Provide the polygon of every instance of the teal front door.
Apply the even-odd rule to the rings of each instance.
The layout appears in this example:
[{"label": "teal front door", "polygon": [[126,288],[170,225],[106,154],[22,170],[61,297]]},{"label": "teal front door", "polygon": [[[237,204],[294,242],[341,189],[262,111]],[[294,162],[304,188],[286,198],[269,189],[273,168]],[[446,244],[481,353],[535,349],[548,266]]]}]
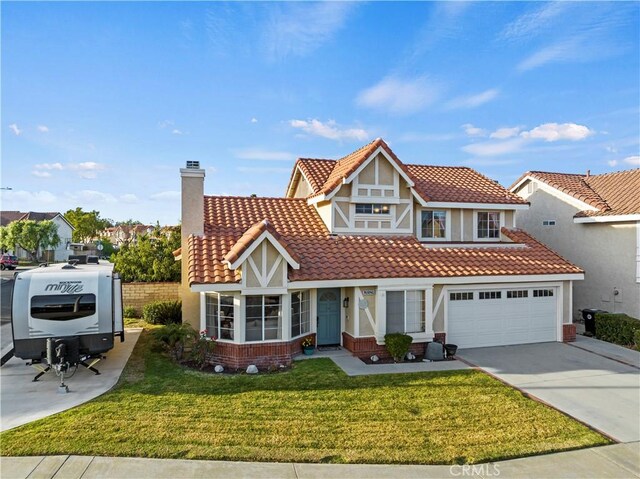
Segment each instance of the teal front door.
[{"label": "teal front door", "polygon": [[317,345],[329,345],[340,344],[341,334],[341,314],[340,289],[335,288],[329,289],[318,289],[317,294]]}]

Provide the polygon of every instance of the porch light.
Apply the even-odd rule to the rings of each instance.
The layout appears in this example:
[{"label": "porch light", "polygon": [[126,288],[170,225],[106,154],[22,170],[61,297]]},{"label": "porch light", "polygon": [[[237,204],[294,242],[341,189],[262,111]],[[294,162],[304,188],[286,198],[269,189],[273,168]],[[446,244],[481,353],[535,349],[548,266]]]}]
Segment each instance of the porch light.
[{"label": "porch light", "polygon": [[343,301],[343,306],[346,310],[349,306],[349,297],[345,297]]}]

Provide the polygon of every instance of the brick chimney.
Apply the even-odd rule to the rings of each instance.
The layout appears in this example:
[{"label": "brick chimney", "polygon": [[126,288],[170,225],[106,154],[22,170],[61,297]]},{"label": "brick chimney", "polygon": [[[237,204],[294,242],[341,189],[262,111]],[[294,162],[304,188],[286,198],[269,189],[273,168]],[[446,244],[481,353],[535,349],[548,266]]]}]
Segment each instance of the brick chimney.
[{"label": "brick chimney", "polygon": [[204,231],[204,186],[205,170],[200,168],[199,161],[187,161],[186,168],[180,168],[181,182],[181,249],[182,253],[181,268],[181,293],[183,322],[189,322],[196,330],[200,330],[200,299],[199,294],[190,291],[188,283],[188,255],[187,240],[190,235],[202,235]]},{"label": "brick chimney", "polygon": [[588,169],[586,173],[586,178],[588,179],[590,176],[590,169]]}]

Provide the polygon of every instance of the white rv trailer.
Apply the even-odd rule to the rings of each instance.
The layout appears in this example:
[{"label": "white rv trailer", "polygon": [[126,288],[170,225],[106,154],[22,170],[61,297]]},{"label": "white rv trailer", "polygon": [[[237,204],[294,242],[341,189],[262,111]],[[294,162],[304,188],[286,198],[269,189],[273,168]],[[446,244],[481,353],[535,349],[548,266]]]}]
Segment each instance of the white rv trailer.
[{"label": "white rv trailer", "polygon": [[112,349],[114,345],[114,336],[120,336],[120,340],[124,342],[124,336],[121,280],[110,263],[76,265],[61,264],[33,269],[16,274],[12,296],[12,319],[14,355],[19,358],[32,360],[38,362],[47,357],[47,338],[61,339],[77,337],[79,342],[79,353],[85,357],[97,356]]}]

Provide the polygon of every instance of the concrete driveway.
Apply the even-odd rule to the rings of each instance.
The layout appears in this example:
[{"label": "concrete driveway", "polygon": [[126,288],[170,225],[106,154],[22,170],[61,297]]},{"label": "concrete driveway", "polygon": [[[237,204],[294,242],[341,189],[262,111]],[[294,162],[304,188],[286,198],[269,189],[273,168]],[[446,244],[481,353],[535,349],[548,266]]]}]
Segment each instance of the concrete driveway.
[{"label": "concrete driveway", "polygon": [[457,356],[488,372],[521,390],[586,423],[621,442],[640,441],[640,369],[609,359],[598,354],[561,343],[534,344],[459,350]]}]

